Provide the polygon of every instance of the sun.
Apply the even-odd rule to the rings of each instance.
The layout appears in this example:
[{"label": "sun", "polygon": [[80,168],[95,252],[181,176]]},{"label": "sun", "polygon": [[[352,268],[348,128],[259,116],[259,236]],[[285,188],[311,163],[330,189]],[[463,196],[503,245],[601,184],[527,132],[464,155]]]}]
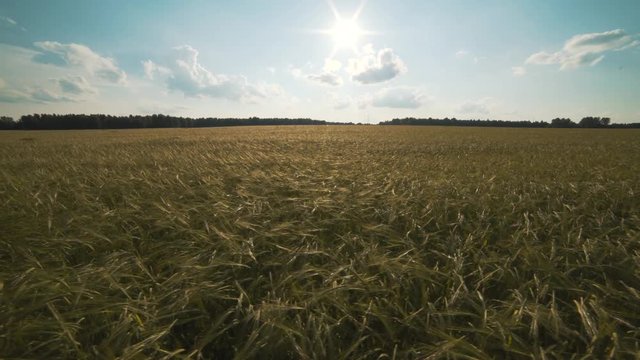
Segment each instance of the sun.
[{"label": "sun", "polygon": [[332,27],[318,31],[321,33],[328,35],[332,38],[334,44],[330,59],[340,50],[351,50],[357,52],[362,37],[377,33],[362,29],[359,25],[358,22],[359,17],[365,5],[366,0],[361,0],[358,7],[351,17],[347,17],[342,15],[336,7],[333,0],[327,0],[328,5],[334,16],[334,22]]},{"label": "sun", "polygon": [[356,48],[356,47],[361,36],[364,33],[358,25],[355,19],[345,19],[337,18],[335,25],[328,31],[333,39],[334,43],[337,48]]}]

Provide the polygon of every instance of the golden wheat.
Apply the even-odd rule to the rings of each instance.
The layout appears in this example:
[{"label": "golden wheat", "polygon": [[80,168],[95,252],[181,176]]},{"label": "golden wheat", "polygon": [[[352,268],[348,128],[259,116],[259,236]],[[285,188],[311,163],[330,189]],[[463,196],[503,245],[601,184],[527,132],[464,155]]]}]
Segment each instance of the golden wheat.
[{"label": "golden wheat", "polygon": [[640,130],[531,129],[345,126],[280,127],[0,133],[0,354],[6,358],[230,358],[371,359],[431,358],[634,358],[640,349]]}]

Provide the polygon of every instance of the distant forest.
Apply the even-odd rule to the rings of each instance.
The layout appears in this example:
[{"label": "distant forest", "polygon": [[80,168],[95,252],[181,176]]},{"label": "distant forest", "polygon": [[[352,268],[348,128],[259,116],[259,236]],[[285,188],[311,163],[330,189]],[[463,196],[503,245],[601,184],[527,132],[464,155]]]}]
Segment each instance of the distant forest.
[{"label": "distant forest", "polygon": [[23,115],[17,122],[8,117],[0,117],[0,129],[47,130],[92,129],[121,129],[144,128],[186,128],[209,127],[240,126],[281,125],[353,125],[353,123],[329,122],[322,120],[314,120],[306,118],[263,118],[253,117],[244,119],[236,118],[194,118],[178,117],[159,114],[149,115],[139,115],[117,116],[98,114],[85,115],[81,114],[70,114],[66,115],[52,114]]},{"label": "distant forest", "polygon": [[415,118],[394,119],[390,121],[380,122],[379,125],[416,125],[449,126],[464,126],[487,127],[508,127],[531,128],[640,128],[640,123],[617,124],[611,123],[611,119],[606,117],[584,117],[577,123],[567,118],[555,118],[549,123],[541,121],[536,122],[528,121],[484,120],[459,120],[455,118],[436,119],[432,118],[423,119]]},{"label": "distant forest", "polygon": [[[22,116],[17,122],[10,117],[0,116],[0,130],[58,130],[81,129],[121,129],[144,128],[186,128],[209,127],[239,126],[282,125],[352,125],[355,123],[331,122],[306,118],[260,118],[256,117],[246,118],[194,118],[178,117],[159,114],[118,116],[99,114],[86,115],[82,114],[34,114]],[[454,118],[435,119],[431,118],[403,118],[380,122],[379,125],[465,126],[486,127],[552,128],[640,128],[640,123],[620,124],[611,123],[611,119],[606,117],[584,117],[577,123],[567,118],[553,118],[550,123],[541,121],[536,122],[528,121],[484,120],[461,120]]]}]

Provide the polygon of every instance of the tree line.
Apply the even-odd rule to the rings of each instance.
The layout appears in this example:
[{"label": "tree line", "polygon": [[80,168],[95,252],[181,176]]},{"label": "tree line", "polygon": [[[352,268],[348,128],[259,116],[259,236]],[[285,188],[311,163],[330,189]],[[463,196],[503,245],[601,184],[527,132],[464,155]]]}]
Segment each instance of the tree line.
[{"label": "tree line", "polygon": [[[256,117],[244,118],[197,118],[179,117],[159,114],[118,116],[101,114],[34,114],[22,116],[17,122],[10,117],[0,116],[0,130],[56,130],[79,129],[121,129],[144,128],[184,128],[238,126],[283,125],[353,125],[353,123],[331,122],[306,118],[260,118]],[[389,121],[380,122],[379,125],[420,125],[453,126],[498,127],[538,128],[640,128],[640,123],[619,124],[611,123],[611,119],[607,117],[594,117],[590,116],[582,118],[577,124],[568,118],[553,118],[551,122],[537,121],[476,120],[462,120],[454,118],[396,118]]]},{"label": "tree line", "polygon": [[548,123],[540,121],[539,122],[523,121],[490,120],[461,120],[454,118],[449,118],[439,119],[430,117],[425,119],[423,118],[415,118],[411,117],[409,118],[396,118],[389,121],[380,122],[379,125],[422,125],[445,126],[466,126],[489,127],[515,127],[538,128],[548,127]]},{"label": "tree line", "polygon": [[529,128],[640,128],[640,123],[618,124],[611,123],[611,119],[607,117],[591,117],[583,117],[577,124],[568,118],[558,118],[552,119],[550,123],[539,121],[535,122],[526,120],[522,121],[490,120],[492,119],[482,120],[462,120],[454,118],[446,118],[442,119],[432,118],[415,118],[411,117],[405,118],[396,118],[389,121],[385,121],[378,123],[381,125],[416,125],[449,126],[464,126],[487,127],[506,127]]},{"label": "tree line", "polygon": [[138,115],[118,116],[99,114],[86,115],[82,114],[35,114],[22,116],[17,122],[8,117],[0,117],[0,129],[31,130],[59,130],[82,129],[121,129],[144,128],[188,128],[234,126],[284,125],[348,125],[354,123],[345,123],[329,122],[322,120],[314,120],[307,118],[260,118],[256,117],[244,118],[192,118],[171,116],[159,114],[149,115]]}]

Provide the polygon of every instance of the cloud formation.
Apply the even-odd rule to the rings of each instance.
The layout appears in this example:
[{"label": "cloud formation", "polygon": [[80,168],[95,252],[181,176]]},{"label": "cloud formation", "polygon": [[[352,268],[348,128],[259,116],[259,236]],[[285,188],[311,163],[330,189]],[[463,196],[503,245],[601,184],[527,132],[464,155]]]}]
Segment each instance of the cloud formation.
[{"label": "cloud formation", "polygon": [[69,77],[61,79],[56,80],[60,88],[63,92],[76,95],[89,94],[93,94],[97,93],[97,90],[93,88],[85,78],[81,76],[69,76]]},{"label": "cloud formation", "polygon": [[74,43],[64,44],[53,41],[34,42],[34,46],[43,51],[32,58],[35,62],[58,65],[59,66],[75,66],[83,68],[93,75],[113,83],[120,83],[122,84],[126,82],[126,73],[118,67],[114,59],[101,56],[86,46]]},{"label": "cloud formation", "polygon": [[31,101],[31,97],[27,94],[18,91],[7,89],[0,89],[0,103],[18,103],[27,102]]},{"label": "cloud formation", "polygon": [[574,69],[584,65],[593,66],[600,62],[604,58],[604,54],[611,51],[620,51],[640,45],[640,41],[627,34],[621,29],[617,29],[600,33],[591,33],[576,35],[566,41],[562,49],[553,53],[543,51],[533,54],[526,60],[525,64],[546,65],[551,65],[558,64],[562,70]]},{"label": "cloud formation", "polygon": [[304,74],[303,70],[298,68],[292,68],[291,73],[294,77],[299,78],[305,78],[305,79],[322,85],[333,86],[341,86],[343,83],[343,77],[336,73],[343,67],[341,62],[331,58],[324,59],[325,60],[322,72],[316,73]]},{"label": "cloud formation", "polygon": [[352,80],[364,84],[373,84],[388,81],[406,72],[407,68],[403,61],[389,48],[382,49],[376,52],[370,44],[363,48],[363,55],[358,58],[349,59],[347,71],[350,73]]},{"label": "cloud formation", "polygon": [[13,27],[17,26],[17,22],[13,19],[9,17],[5,16],[0,16],[0,26],[7,27]]},{"label": "cloud formation", "polygon": [[310,74],[306,76],[307,79],[312,81],[326,85],[333,86],[339,86],[343,84],[343,78],[338,75],[334,73],[330,72],[324,72],[319,74]]},{"label": "cloud formation", "polygon": [[7,88],[6,83],[1,77],[0,80],[0,103],[16,103],[28,101],[30,100],[30,96],[27,94],[22,92]]},{"label": "cloud formation", "polygon": [[18,22],[11,18],[6,16],[0,16],[0,29],[4,29],[13,30],[17,29],[23,32],[27,31],[24,27],[19,25]]},{"label": "cloud formation", "polygon": [[[17,88],[13,87],[9,88],[4,80],[0,78],[0,103],[41,103],[64,102],[75,102],[81,100],[80,95],[98,93],[83,77],[76,77],[71,76],[61,79],[51,79],[52,83],[55,84],[55,88],[38,86]],[[70,94],[68,96],[60,93]]]},{"label": "cloud formation", "polygon": [[243,76],[215,74],[210,71],[199,62],[199,51],[188,45],[173,48],[171,60],[165,67],[148,60],[143,62],[145,73],[148,78],[153,79],[158,75],[166,81],[167,87],[171,90],[182,92],[186,97],[202,97],[223,98],[234,101],[240,101],[253,102],[259,99],[282,94],[282,90],[278,85],[264,84],[252,84]]},{"label": "cloud formation", "polygon": [[171,71],[167,68],[159,65],[150,60],[145,60],[147,61],[142,61],[142,63],[145,75],[149,80],[153,80],[157,76],[163,76],[170,75]]},{"label": "cloud formation", "polygon": [[44,88],[40,88],[35,90],[30,93],[32,100],[36,102],[43,102],[47,103],[56,102],[74,102],[75,99],[62,95],[56,94]]},{"label": "cloud formation", "polygon": [[373,95],[370,100],[370,104],[375,107],[399,108],[412,109],[418,108],[424,104],[426,100],[426,96],[418,89],[410,87],[406,87],[391,87],[383,88]]}]

